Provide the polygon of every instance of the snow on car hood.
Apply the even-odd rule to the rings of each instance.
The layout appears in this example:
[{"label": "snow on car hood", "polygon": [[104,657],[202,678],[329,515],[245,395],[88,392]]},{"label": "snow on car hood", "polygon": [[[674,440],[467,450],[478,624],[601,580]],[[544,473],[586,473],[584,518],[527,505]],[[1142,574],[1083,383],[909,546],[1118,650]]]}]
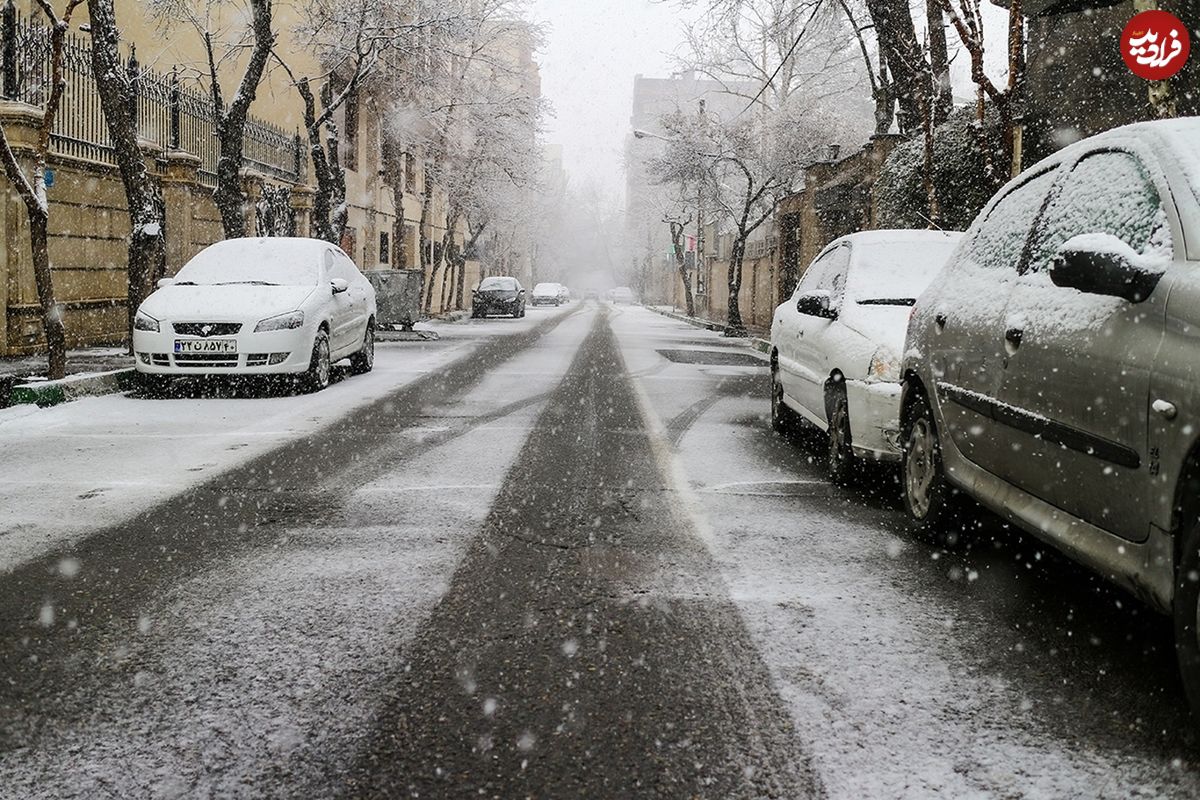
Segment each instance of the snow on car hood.
[{"label": "snow on car hood", "polygon": [[864,305],[853,303],[843,309],[838,321],[862,336],[877,348],[881,346],[887,348],[897,357],[903,353],[908,322],[912,307],[904,305]]},{"label": "snow on car hood", "polygon": [[203,321],[218,320],[240,320],[255,321],[297,309],[314,292],[315,286],[259,286],[243,284],[222,285],[171,285],[157,290],[142,303],[141,310],[155,319]]}]

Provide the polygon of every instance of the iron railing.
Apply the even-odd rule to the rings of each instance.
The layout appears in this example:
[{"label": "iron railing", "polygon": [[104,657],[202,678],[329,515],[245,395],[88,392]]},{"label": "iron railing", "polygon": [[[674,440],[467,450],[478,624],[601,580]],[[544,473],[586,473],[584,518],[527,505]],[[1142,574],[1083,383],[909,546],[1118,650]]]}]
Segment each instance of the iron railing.
[{"label": "iron railing", "polygon": [[[176,72],[164,73],[140,66],[133,51],[125,63],[134,89],[139,137],[165,151],[182,150],[200,158],[199,178],[204,185],[215,186],[219,147],[212,96],[201,87],[182,86]],[[113,151],[92,70],[91,40],[72,32],[65,37],[63,73],[66,86],[51,138],[55,154],[113,164]],[[21,17],[10,0],[0,10],[0,96],[41,107],[48,97],[51,70],[49,26]],[[275,178],[298,183],[307,173],[307,153],[298,134],[253,116],[247,120],[243,145],[243,164]]]}]

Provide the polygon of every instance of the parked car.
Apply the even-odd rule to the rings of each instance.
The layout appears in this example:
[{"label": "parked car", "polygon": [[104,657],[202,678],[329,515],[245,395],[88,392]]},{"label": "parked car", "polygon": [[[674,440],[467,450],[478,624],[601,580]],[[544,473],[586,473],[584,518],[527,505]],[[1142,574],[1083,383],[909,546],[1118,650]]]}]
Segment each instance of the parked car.
[{"label": "parked car", "polygon": [[299,375],[309,390],[319,390],[330,384],[331,364],[349,356],[354,373],[365,373],[373,368],[376,307],[375,291],[353,262],[341,249],[319,240],[300,238],[240,238],[215,243],[192,258],[173,278],[159,281],[159,287],[141,304],[136,314],[133,333],[136,371],[159,381],[182,375]]},{"label": "parked car", "polygon": [[558,306],[560,303],[560,296],[562,289],[561,285],[557,283],[544,282],[536,284],[531,294],[530,302],[534,305],[551,305]]},{"label": "parked car", "polygon": [[793,295],[775,310],[771,330],[772,422],[776,430],[784,431],[797,415],[828,434],[828,473],[833,480],[844,483],[850,476],[858,458],[899,461],[900,366],[907,323],[913,304],[945,262],[961,234],[932,231],[887,230],[858,233],[836,239],[820,253],[804,273]]},{"label": "parked car", "polygon": [[630,288],[621,286],[610,290],[608,296],[610,301],[617,304],[632,304],[634,301],[634,294]]},{"label": "parked car", "polygon": [[906,508],[919,528],[948,529],[954,491],[962,492],[1174,617],[1178,659],[1192,707],[1200,711],[1200,644],[1196,622],[1200,611],[1200,557],[1200,117],[1128,125],[1076,143],[1043,160],[1003,187],[977,218],[942,273],[918,302],[910,325],[904,371],[902,429],[905,451],[902,472]]},{"label": "parked car", "polygon": [[569,303],[571,298],[571,293],[568,287],[560,284],[559,289],[558,298],[560,303]]},{"label": "parked car", "polygon": [[525,316],[526,292],[517,279],[509,276],[492,276],[483,279],[472,295],[472,318],[480,318],[493,314],[502,314],[517,318]]}]

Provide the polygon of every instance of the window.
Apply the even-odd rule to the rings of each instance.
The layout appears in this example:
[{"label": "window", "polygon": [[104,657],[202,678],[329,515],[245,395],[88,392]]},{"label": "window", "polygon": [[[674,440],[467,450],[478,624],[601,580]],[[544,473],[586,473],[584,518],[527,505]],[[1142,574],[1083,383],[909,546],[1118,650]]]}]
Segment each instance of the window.
[{"label": "window", "polygon": [[815,290],[824,290],[830,292],[831,302],[835,307],[840,301],[845,284],[846,273],[850,260],[850,247],[843,244],[825,252],[816,259],[807,269],[798,284],[796,292],[801,294]]},{"label": "window", "polygon": [[991,269],[1018,269],[1028,239],[1029,231],[1043,204],[1057,173],[1057,169],[1050,169],[1031,178],[1005,195],[992,209],[985,220],[978,227],[958,262]]},{"label": "window", "polygon": [[379,263],[384,264],[389,263],[390,253],[390,238],[388,232],[380,232],[379,237]]},{"label": "window", "polygon": [[[1029,264],[1031,272],[1046,269],[1064,242],[1077,235],[1091,233],[1107,233],[1119,238],[1137,252],[1144,254],[1154,241],[1166,241],[1167,221],[1157,190],[1141,163],[1130,152],[1106,151],[1086,156],[1071,170],[1061,189],[1050,202],[1035,234]],[[1163,238],[1156,240],[1156,233]]]}]

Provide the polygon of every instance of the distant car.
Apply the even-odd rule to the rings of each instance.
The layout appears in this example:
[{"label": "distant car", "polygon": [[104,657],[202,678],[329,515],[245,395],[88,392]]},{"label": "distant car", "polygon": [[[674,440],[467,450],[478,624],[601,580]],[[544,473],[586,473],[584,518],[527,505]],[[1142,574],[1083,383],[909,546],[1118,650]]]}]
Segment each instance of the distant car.
[{"label": "distant car", "polygon": [[599,291],[593,288],[590,288],[584,291],[583,300],[600,300],[600,295]]},{"label": "distant car", "polygon": [[571,298],[571,293],[568,287],[560,284],[559,289],[558,298],[560,303],[569,303]]},{"label": "distant car", "polygon": [[493,314],[501,314],[516,318],[525,317],[526,292],[517,279],[509,276],[494,276],[484,278],[473,292],[472,301],[472,318],[480,318]]},{"label": "distant car", "polygon": [[795,413],[828,434],[827,474],[838,483],[850,478],[858,458],[899,461],[900,366],[908,318],[915,301],[944,264],[961,234],[932,231],[882,230],[852,234],[835,240],[809,265],[792,296],[775,310],[771,329],[772,421],[776,430],[784,430]]},{"label": "distant car", "polygon": [[543,282],[535,285],[530,297],[530,301],[534,306],[543,305],[551,305],[558,306],[561,302],[560,297],[563,287],[557,283]]},{"label": "distant car", "polygon": [[960,491],[1174,617],[1176,653],[1193,711],[1200,712],[1200,233],[1200,117],[1148,122],[1114,129],[1068,146],[1029,168],[994,195],[928,291],[919,298],[909,328],[904,368],[902,485],[907,509],[917,527],[945,537],[956,535],[954,496]]},{"label": "distant car", "polygon": [[216,243],[197,254],[171,279],[164,279],[139,308],[134,321],[133,339],[136,372],[161,380],[183,375],[300,375],[307,388],[316,392],[329,384],[332,363],[349,356],[354,373],[365,373],[373,368],[376,307],[375,290],[342,249],[313,238],[237,238]]},{"label": "distant car", "polygon": [[629,287],[616,287],[608,293],[610,301],[617,304],[632,304],[634,301],[634,295],[632,291]]}]

